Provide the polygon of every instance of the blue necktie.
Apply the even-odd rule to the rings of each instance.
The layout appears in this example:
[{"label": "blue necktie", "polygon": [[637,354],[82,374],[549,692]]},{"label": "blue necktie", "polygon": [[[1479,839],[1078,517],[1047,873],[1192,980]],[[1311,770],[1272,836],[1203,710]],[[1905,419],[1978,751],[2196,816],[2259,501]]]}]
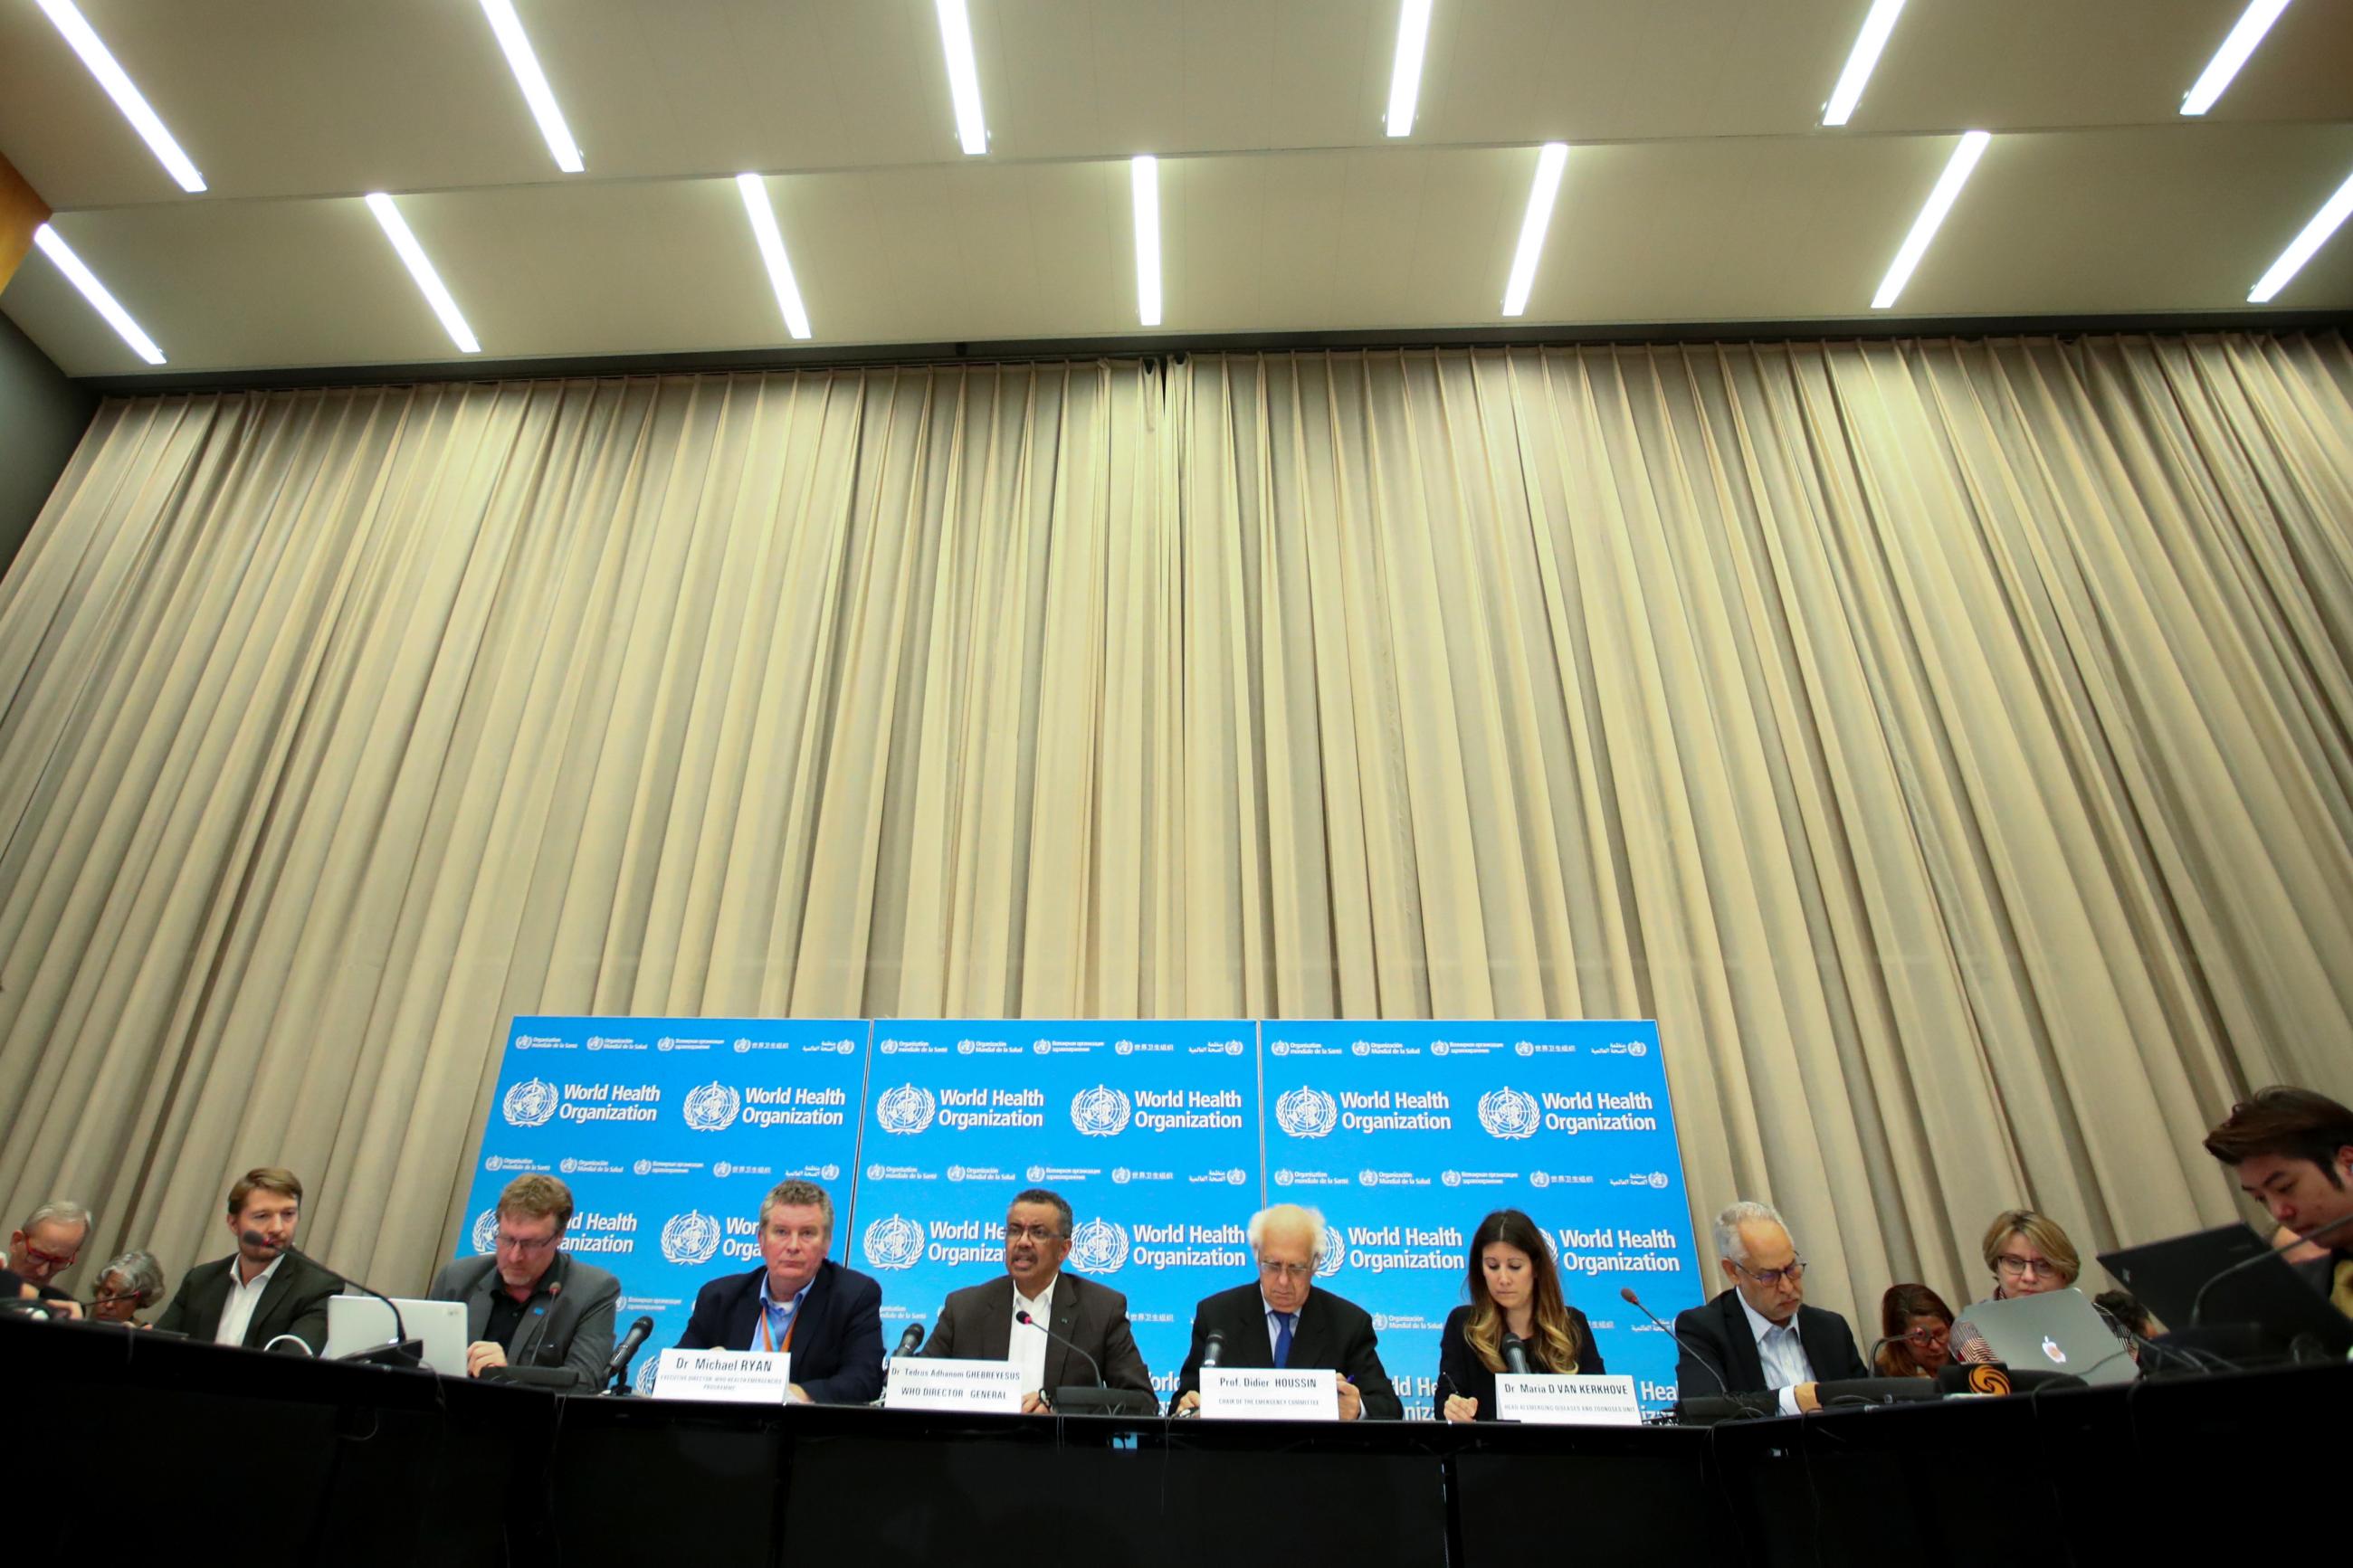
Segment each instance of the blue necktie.
[{"label": "blue necktie", "polygon": [[1278,1369],[1287,1368],[1293,1344],[1294,1314],[1270,1313],[1276,1320],[1277,1331],[1273,1354],[1274,1366]]}]

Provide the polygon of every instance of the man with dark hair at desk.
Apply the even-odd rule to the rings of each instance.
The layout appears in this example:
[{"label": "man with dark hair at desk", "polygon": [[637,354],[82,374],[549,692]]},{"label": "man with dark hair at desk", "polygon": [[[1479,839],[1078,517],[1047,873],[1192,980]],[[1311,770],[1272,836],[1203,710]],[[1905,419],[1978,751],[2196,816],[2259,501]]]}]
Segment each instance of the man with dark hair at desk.
[{"label": "man with dark hair at desk", "polygon": [[785,1352],[789,1354],[790,1398],[806,1403],[854,1405],[872,1402],[883,1390],[884,1372],[880,1316],[882,1295],[879,1281],[828,1259],[834,1225],[834,1208],[824,1188],[807,1181],[786,1180],[771,1190],[762,1205],[759,1238],[763,1265],[746,1273],[728,1276],[702,1286],[678,1348]]},{"label": "man with dark hair at desk", "polygon": [[[1009,1206],[1004,1234],[1008,1278],[951,1292],[944,1302],[923,1355],[1015,1362],[1023,1368],[1023,1411],[1029,1414],[1050,1406],[1052,1391],[1068,1384],[1093,1384],[1098,1368],[1105,1386],[1150,1394],[1150,1376],[1133,1338],[1124,1293],[1062,1271],[1072,1244],[1074,1216],[1068,1202],[1051,1191],[1035,1188],[1018,1194]],[[1071,1352],[1074,1345],[1093,1363]]]},{"label": "man with dark hair at desk", "polygon": [[1682,1396],[1773,1392],[1783,1415],[1818,1408],[1817,1384],[1867,1377],[1851,1327],[1837,1312],[1803,1305],[1803,1262],[1778,1212],[1761,1203],[1739,1201],[1717,1215],[1712,1236],[1722,1269],[1731,1287],[1712,1300],[1677,1314],[1674,1329],[1679,1346],[1678,1389]]},{"label": "man with dark hair at desk", "polygon": [[2327,1253],[2290,1266],[2342,1311],[2353,1317],[2353,1110],[2313,1090],[2273,1086],[2239,1103],[2203,1142],[2207,1152],[2233,1171],[2243,1193],[2264,1206],[2276,1223]]},{"label": "man with dark hair at desk", "polygon": [[303,1189],[298,1177],[282,1168],[257,1167],[239,1178],[227,1194],[226,1224],[238,1245],[230,1257],[191,1268],[156,1326],[196,1339],[261,1349],[290,1335],[318,1354],[327,1341],[327,1301],[341,1287],[337,1277],[284,1251],[298,1226]]},{"label": "man with dark hair at desk", "polygon": [[465,1303],[468,1327],[467,1373],[476,1378],[498,1367],[519,1369],[526,1381],[563,1392],[595,1394],[602,1384],[612,1351],[619,1280],[609,1271],[578,1260],[559,1247],[575,1208],[569,1186],[551,1175],[525,1174],[510,1183],[498,1200],[493,1253],[453,1261],[439,1271],[429,1289],[430,1299]]},{"label": "man with dark hair at desk", "polygon": [[1211,1333],[1222,1336],[1221,1366],[1242,1368],[1329,1368],[1336,1373],[1340,1418],[1402,1419],[1403,1407],[1380,1361],[1371,1317],[1362,1307],[1313,1285],[1325,1249],[1325,1226],[1319,1212],[1286,1203],[1261,1211],[1250,1219],[1247,1234],[1259,1268],[1256,1280],[1206,1298],[1196,1308],[1188,1354],[1181,1371],[1172,1415],[1198,1407],[1201,1363]]}]

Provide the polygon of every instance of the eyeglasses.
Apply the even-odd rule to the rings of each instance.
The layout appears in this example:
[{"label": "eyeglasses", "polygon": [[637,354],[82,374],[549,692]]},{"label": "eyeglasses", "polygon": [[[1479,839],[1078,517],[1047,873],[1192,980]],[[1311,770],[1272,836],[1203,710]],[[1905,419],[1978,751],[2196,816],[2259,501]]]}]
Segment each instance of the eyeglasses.
[{"label": "eyeglasses", "polygon": [[1314,1266],[1311,1263],[1283,1263],[1261,1260],[1259,1269],[1262,1276],[1286,1279],[1304,1279],[1313,1274]]},{"label": "eyeglasses", "polygon": [[496,1237],[499,1249],[527,1255],[534,1255],[555,1246],[561,1238],[560,1233],[535,1238],[523,1238],[501,1231]]},{"label": "eyeglasses", "polygon": [[1770,1288],[1778,1287],[1784,1280],[1793,1284],[1801,1280],[1806,1266],[1802,1258],[1798,1258],[1783,1268],[1762,1270],[1751,1270],[1744,1265],[1736,1262],[1734,1266],[1757,1283]]},{"label": "eyeglasses", "polygon": [[2021,1278],[2035,1277],[2057,1277],[2063,1273],[2061,1266],[2046,1258],[2027,1258],[2009,1254],[2000,1254],[1996,1259],[1999,1268],[2003,1272]]},{"label": "eyeglasses", "polygon": [[70,1267],[78,1256],[78,1251],[61,1256],[56,1255],[33,1246],[29,1242],[25,1245],[24,1249],[28,1258],[35,1263],[45,1265],[54,1270],[61,1271]]},{"label": "eyeglasses", "polygon": [[1914,1329],[1903,1337],[1910,1342],[1924,1346],[1949,1342],[1949,1331],[1943,1327]]},{"label": "eyeglasses", "polygon": [[1010,1243],[1027,1238],[1042,1244],[1060,1238],[1063,1233],[1055,1225],[1020,1225],[1009,1223],[1004,1226],[1004,1238]]}]

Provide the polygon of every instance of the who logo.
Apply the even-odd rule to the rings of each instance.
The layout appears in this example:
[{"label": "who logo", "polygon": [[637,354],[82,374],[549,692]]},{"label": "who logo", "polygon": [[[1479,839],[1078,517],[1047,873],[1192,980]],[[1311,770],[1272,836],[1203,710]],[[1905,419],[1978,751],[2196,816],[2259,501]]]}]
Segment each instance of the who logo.
[{"label": "who logo", "polygon": [[560,1097],[555,1085],[543,1079],[533,1078],[515,1084],[506,1092],[501,1104],[502,1115],[509,1125],[521,1128],[534,1128],[543,1125],[554,1117],[559,1106]]},{"label": "who logo", "polygon": [[668,1218],[659,1234],[659,1246],[664,1259],[673,1265],[696,1266],[708,1262],[717,1252],[722,1237],[721,1222],[713,1215],[695,1209]]},{"label": "who logo", "polygon": [[470,1240],[476,1255],[489,1255],[495,1250],[497,1236],[497,1211],[494,1205],[476,1216],[470,1228]]},{"label": "who logo", "polygon": [[937,1108],[932,1091],[910,1083],[884,1091],[876,1099],[876,1116],[879,1126],[886,1132],[902,1135],[911,1135],[922,1132],[932,1123]]},{"label": "who logo", "polygon": [[1326,1221],[1322,1225],[1315,1272],[1318,1278],[1329,1278],[1338,1273],[1345,1261],[1346,1244],[1345,1235],[1335,1226]]},{"label": "who logo", "polygon": [[871,1223],[865,1231],[862,1243],[864,1256],[871,1266],[886,1270],[902,1270],[912,1268],[922,1257],[925,1243],[924,1232],[919,1222],[895,1215]]},{"label": "who logo", "polygon": [[741,1110],[741,1095],[733,1086],[715,1080],[691,1089],[681,1100],[681,1110],[687,1128],[698,1131],[716,1131],[724,1130],[735,1121]]},{"label": "who logo", "polygon": [[1541,1127],[1541,1111],[1535,1096],[1504,1086],[1483,1094],[1477,1102],[1476,1112],[1482,1129],[1492,1137],[1508,1140],[1531,1138]]},{"label": "who logo", "polygon": [[1130,1252],[1130,1235],[1121,1225],[1097,1217],[1080,1223],[1072,1232],[1070,1258],[1071,1266],[1087,1274],[1116,1273],[1126,1262]]},{"label": "who logo", "polygon": [[1131,1121],[1132,1106],[1129,1097],[1123,1091],[1100,1084],[1092,1088],[1080,1090],[1071,1100],[1071,1116],[1075,1129],[1083,1135],[1105,1137],[1117,1135]]},{"label": "who logo", "polygon": [[1282,1093],[1274,1103],[1277,1124],[1285,1134],[1299,1138],[1317,1139],[1328,1135],[1337,1124],[1338,1110],[1333,1095],[1311,1087],[1303,1086]]}]

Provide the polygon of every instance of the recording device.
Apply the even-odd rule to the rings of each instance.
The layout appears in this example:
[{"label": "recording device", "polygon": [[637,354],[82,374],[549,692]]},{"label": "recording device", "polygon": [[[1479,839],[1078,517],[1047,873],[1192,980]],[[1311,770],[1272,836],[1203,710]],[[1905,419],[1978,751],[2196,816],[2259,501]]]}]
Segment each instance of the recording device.
[{"label": "recording device", "polygon": [[1225,1344],[1224,1334],[1219,1331],[1211,1331],[1206,1337],[1201,1364],[1204,1369],[1220,1364]]},{"label": "recording device", "polygon": [[1158,1402],[1146,1391],[1109,1387],[1097,1359],[1074,1342],[1056,1331],[1026,1310],[1016,1311],[1016,1321],[1035,1329],[1084,1358],[1095,1375],[1094,1385],[1062,1385],[1051,1391],[1047,1401],[1058,1415],[1156,1415]]},{"label": "recording device", "polygon": [[914,1353],[923,1342],[926,1335],[925,1326],[919,1322],[909,1322],[890,1357],[893,1360]]},{"label": "recording device", "polygon": [[340,1283],[383,1302],[394,1316],[395,1338],[388,1345],[372,1348],[340,1359],[350,1361],[418,1368],[424,1367],[424,1342],[408,1337],[398,1304],[365,1283],[327,1267],[287,1241],[273,1242],[258,1230],[241,1231],[239,1240],[246,1246],[293,1257],[329,1275]]},{"label": "recording device", "polygon": [[1508,1373],[1520,1375],[1529,1375],[1532,1370],[1525,1340],[1507,1331],[1501,1340],[1500,1350]]},{"label": "recording device", "polygon": [[[1721,1371],[1705,1356],[1671,1325],[1663,1321],[1642,1303],[1632,1287],[1623,1287],[1620,1292],[1621,1299],[1640,1311],[1652,1323],[1670,1334],[1679,1347],[1686,1352],[1715,1379],[1720,1394],[1726,1398],[1739,1400],[1748,1396],[1733,1394]],[[1767,1412],[1775,1405],[1770,1394],[1765,1396]],[[1686,1403],[1679,1391],[1679,1405]]]},{"label": "recording device", "polygon": [[642,1315],[634,1321],[618,1343],[605,1370],[605,1377],[617,1392],[626,1394],[628,1391],[628,1368],[636,1352],[653,1331],[654,1321],[650,1315]]}]

